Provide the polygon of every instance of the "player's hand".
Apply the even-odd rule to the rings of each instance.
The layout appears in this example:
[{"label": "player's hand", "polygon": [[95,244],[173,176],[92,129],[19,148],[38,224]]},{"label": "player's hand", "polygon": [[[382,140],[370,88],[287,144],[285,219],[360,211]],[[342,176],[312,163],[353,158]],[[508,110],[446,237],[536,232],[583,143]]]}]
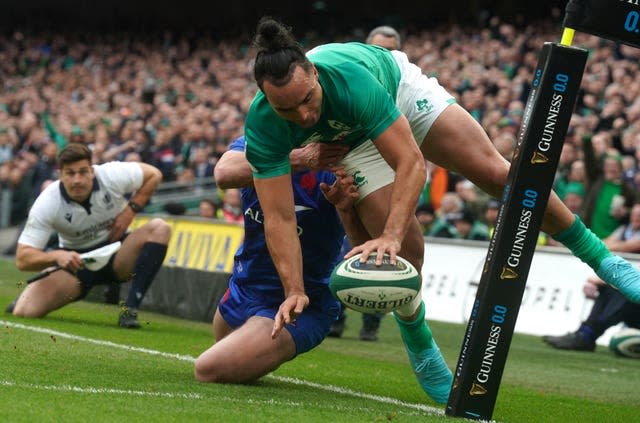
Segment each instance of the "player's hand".
[{"label": "player's hand", "polygon": [[598,277],[594,275],[587,278],[587,280],[583,286],[583,292],[587,298],[594,299],[599,295],[599,287],[605,283]]},{"label": "player's hand", "polygon": [[334,205],[339,210],[346,211],[352,208],[359,195],[357,188],[354,184],[354,180],[352,176],[347,174],[343,168],[339,168],[335,171],[336,181],[330,186],[322,181],[319,186],[328,202]]},{"label": "player's hand", "polygon": [[114,242],[120,240],[129,226],[133,219],[135,214],[131,208],[127,206],[123,211],[119,213],[114,222],[111,228],[109,236],[109,241]]},{"label": "player's hand", "polygon": [[375,253],[376,257],[375,264],[378,266],[382,265],[384,253],[387,253],[390,257],[391,264],[395,264],[397,253],[401,247],[401,241],[384,235],[380,236],[380,237],[373,239],[353,248],[345,255],[345,259],[362,252],[361,262],[364,263],[371,254]]},{"label": "player's hand", "polygon": [[275,321],[271,335],[272,339],[276,338],[285,325],[291,324],[295,324],[297,318],[309,304],[309,299],[307,295],[303,293],[297,294],[290,294],[280,306],[275,316]]},{"label": "player's hand", "polygon": [[59,267],[67,270],[74,273],[78,270],[83,267],[83,262],[80,254],[74,251],[58,250],[55,253],[55,257],[56,263]]},{"label": "player's hand", "polygon": [[338,167],[344,157],[348,152],[349,148],[345,145],[339,144],[317,142],[313,142],[303,147],[294,150],[289,154],[290,162],[294,171],[299,171],[307,169],[318,170],[316,169],[333,170]]}]

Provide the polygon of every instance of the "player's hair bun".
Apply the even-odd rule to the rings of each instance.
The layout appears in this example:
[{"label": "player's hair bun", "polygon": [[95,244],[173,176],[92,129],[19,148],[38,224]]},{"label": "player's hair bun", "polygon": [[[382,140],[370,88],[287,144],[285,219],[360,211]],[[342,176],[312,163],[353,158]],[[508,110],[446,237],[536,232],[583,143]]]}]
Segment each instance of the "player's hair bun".
[{"label": "player's hair bun", "polygon": [[272,18],[268,17],[263,17],[258,24],[257,31],[254,43],[259,52],[265,52],[272,53],[284,49],[298,46],[298,44],[293,37],[289,28],[286,27]]}]

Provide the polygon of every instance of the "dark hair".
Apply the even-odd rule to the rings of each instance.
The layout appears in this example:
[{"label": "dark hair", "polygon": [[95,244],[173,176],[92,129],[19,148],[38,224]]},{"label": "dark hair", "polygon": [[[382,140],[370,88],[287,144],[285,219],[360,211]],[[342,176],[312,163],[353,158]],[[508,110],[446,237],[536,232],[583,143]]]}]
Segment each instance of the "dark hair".
[{"label": "dark hair", "polygon": [[58,159],[60,167],[61,168],[65,166],[82,160],[88,160],[91,165],[92,155],[91,151],[84,143],[74,142],[70,143],[61,150],[58,156]]},{"label": "dark hair", "polygon": [[296,66],[300,66],[308,73],[311,69],[311,63],[305,55],[302,46],[296,41],[289,28],[269,17],[262,17],[259,22],[253,43],[257,50],[254,68],[254,77],[260,89],[263,90],[263,84],[265,80],[276,86],[283,86],[289,82]]}]

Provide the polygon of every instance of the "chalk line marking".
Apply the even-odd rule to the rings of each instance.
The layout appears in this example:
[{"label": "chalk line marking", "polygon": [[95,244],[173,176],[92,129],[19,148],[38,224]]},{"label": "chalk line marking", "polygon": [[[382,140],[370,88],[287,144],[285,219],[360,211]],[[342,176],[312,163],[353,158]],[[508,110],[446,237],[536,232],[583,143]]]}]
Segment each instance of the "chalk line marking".
[{"label": "chalk line marking", "polygon": [[[110,341],[89,338],[81,336],[36,326],[32,326],[14,322],[0,320],[0,324],[5,327],[10,327],[49,335],[93,344],[167,358],[191,363],[195,363],[195,357],[179,354],[169,353],[151,349],[115,343]],[[306,386],[331,392],[355,397],[407,408],[416,410],[434,415],[444,415],[444,410],[428,405],[405,402],[394,398],[364,393],[345,388],[332,385],[326,385],[295,378],[279,376],[270,374],[264,377],[287,383]],[[76,390],[81,393],[83,389],[93,390],[92,389],[108,391],[110,389],[96,388],[83,388],[66,386],[65,390]],[[146,391],[130,391],[140,393],[136,395],[154,395],[154,393]],[[32,387],[40,389],[49,389],[44,385],[32,385]],[[170,393],[156,393],[155,396],[163,396]],[[200,395],[187,393],[185,394],[175,394],[176,396],[183,395]],[[5,381],[0,381],[0,385],[5,384]],[[13,382],[6,381],[6,384],[12,384]]]}]

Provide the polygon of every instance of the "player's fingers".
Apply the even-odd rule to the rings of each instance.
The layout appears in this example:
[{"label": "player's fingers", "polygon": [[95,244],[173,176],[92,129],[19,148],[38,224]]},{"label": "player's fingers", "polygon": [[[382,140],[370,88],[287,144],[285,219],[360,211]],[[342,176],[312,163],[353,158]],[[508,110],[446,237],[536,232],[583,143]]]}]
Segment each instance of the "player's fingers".
[{"label": "player's fingers", "polygon": [[272,331],[271,336],[272,339],[275,339],[278,335],[282,329],[283,325],[283,323],[282,314],[278,311],[276,314]]},{"label": "player's fingers", "polygon": [[293,315],[293,319],[297,319],[297,318],[304,310],[307,307],[308,303],[308,297],[304,296],[300,296],[297,300],[295,309],[292,311]]},{"label": "player's fingers", "polygon": [[371,254],[375,254],[377,252],[377,248],[375,246],[371,247],[370,244],[364,244],[364,245],[363,249],[362,247],[360,252],[361,254],[360,261],[361,263],[365,263]]},{"label": "player's fingers", "polygon": [[351,257],[361,252],[361,250],[362,250],[360,246],[355,246],[349,251],[345,254],[344,259],[350,258]]},{"label": "player's fingers", "polygon": [[376,257],[375,262],[376,266],[381,266],[383,262],[384,255],[386,251],[384,248],[378,248],[376,252]]}]

